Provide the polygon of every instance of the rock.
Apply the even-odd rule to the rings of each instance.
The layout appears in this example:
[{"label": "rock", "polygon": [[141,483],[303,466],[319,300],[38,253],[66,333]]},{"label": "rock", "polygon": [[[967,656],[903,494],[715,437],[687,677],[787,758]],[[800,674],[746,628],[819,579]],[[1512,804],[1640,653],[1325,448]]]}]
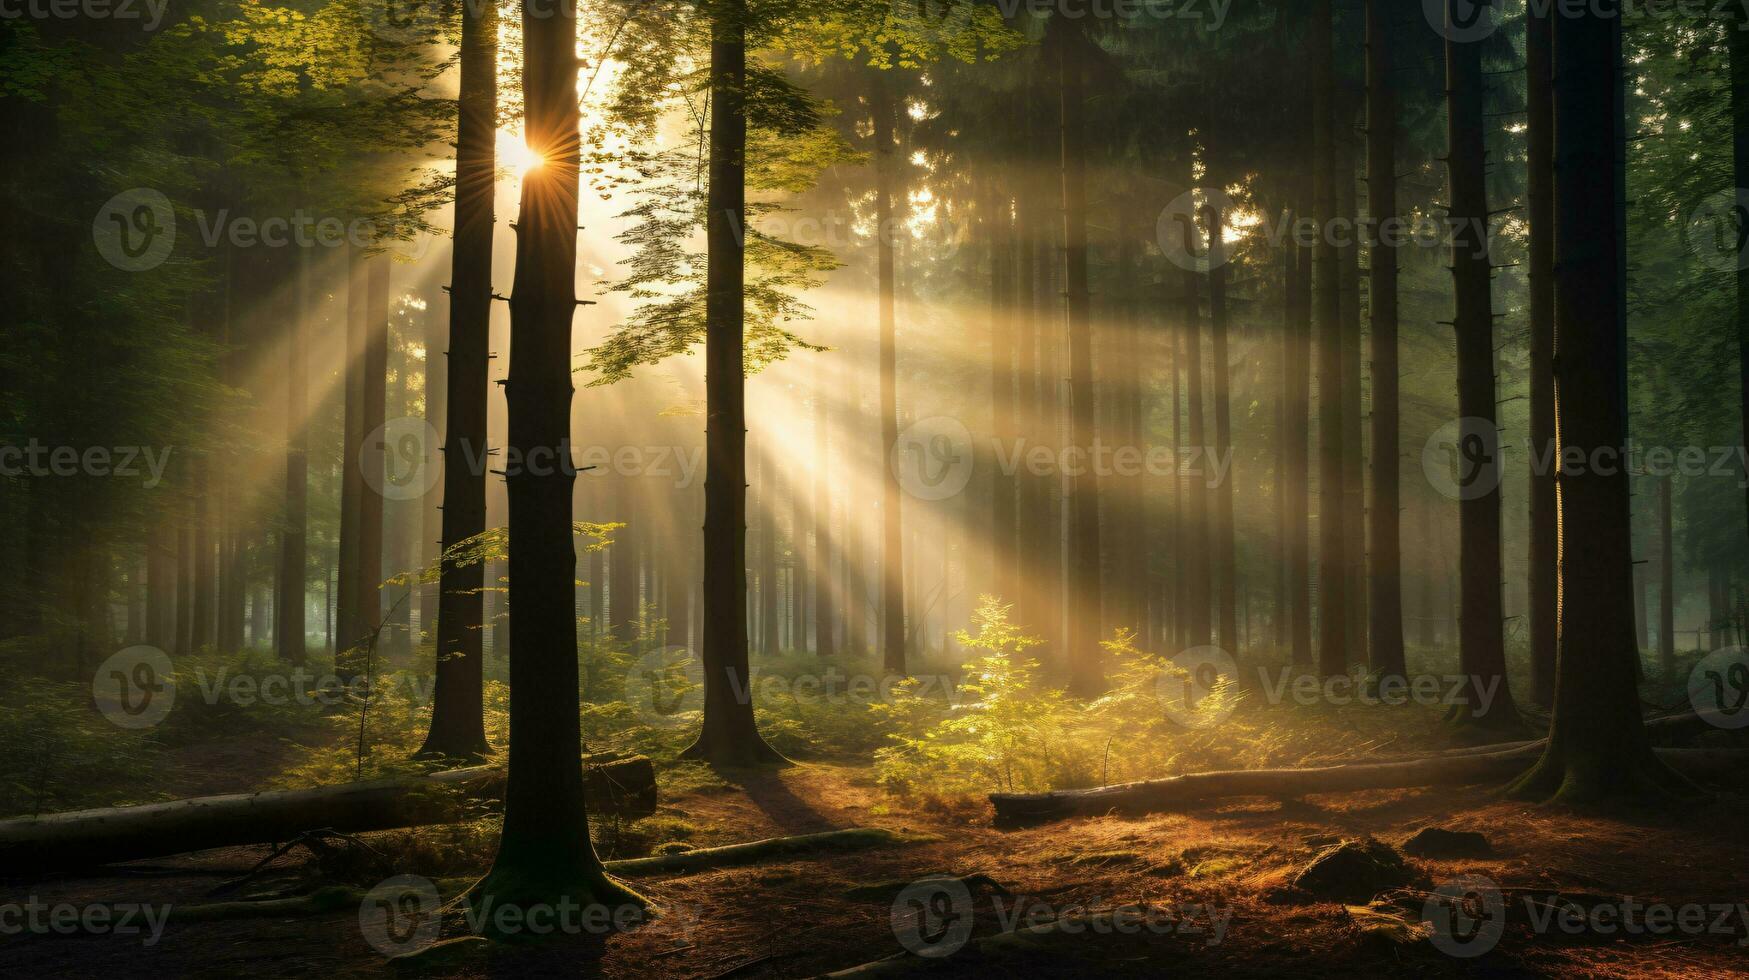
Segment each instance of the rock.
[{"label": "rock", "polygon": [[1403,843],[1402,849],[1405,853],[1419,857],[1434,858],[1460,858],[1489,856],[1494,853],[1489,841],[1483,833],[1468,831],[1455,831],[1434,827],[1424,827]]},{"label": "rock", "polygon": [[1291,885],[1315,899],[1364,906],[1381,892],[1410,884],[1415,876],[1399,853],[1389,845],[1369,837],[1347,841],[1323,851],[1293,878]]}]

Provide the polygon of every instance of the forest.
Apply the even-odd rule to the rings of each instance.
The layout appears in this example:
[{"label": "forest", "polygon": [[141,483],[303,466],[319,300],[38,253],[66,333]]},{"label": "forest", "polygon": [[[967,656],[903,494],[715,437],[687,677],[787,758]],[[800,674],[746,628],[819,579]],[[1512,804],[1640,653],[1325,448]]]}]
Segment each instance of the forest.
[{"label": "forest", "polygon": [[1749,408],[1749,3],[1744,0],[0,0],[0,790],[0,975],[26,977],[524,977],[1273,976],[1746,977],[1749,967]]}]

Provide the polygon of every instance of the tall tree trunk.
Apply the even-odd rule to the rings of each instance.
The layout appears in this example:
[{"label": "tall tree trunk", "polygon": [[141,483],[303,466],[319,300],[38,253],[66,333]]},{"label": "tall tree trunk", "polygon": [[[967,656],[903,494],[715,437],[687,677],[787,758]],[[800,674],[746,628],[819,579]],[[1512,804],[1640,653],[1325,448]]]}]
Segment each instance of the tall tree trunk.
[{"label": "tall tree trunk", "polygon": [[366,356],[368,278],[364,252],[354,245],[347,252],[347,296],[344,333],[342,467],[341,471],[337,569],[336,632],[336,658],[355,644],[366,631],[360,626],[360,520],[364,482],[365,455],[363,443],[367,430],[363,427]]},{"label": "tall tree trunk", "polygon": [[1665,476],[1658,481],[1659,568],[1660,583],[1658,648],[1663,671],[1663,679],[1668,680],[1674,676],[1675,650],[1675,577],[1673,535],[1672,479]]},{"label": "tall tree trunk", "polygon": [[[1069,396],[1071,415],[1071,445],[1080,453],[1091,453],[1095,438],[1096,407],[1093,380],[1086,205],[1083,82],[1084,39],[1079,26],[1058,15],[1050,20],[1058,67],[1064,242],[1065,306],[1069,356]],[[1070,478],[1070,561],[1067,633],[1070,691],[1087,698],[1099,694],[1105,687],[1101,654],[1101,552],[1098,478],[1091,465],[1083,465]]]},{"label": "tall tree trunk", "polygon": [[[1232,454],[1232,438],[1226,256],[1224,240],[1226,216],[1219,206],[1208,208],[1210,320],[1213,364],[1215,431],[1214,450],[1217,466],[1229,466]],[[1225,469],[1215,492],[1215,509],[1213,554],[1215,559],[1219,645],[1236,655],[1242,651],[1238,630],[1238,590],[1232,486],[1233,470]]]},{"label": "tall tree trunk", "polygon": [[1370,252],[1370,313],[1373,392],[1371,413],[1373,491],[1370,512],[1370,664],[1375,677],[1402,677],[1406,675],[1401,581],[1398,308],[1398,259],[1393,231],[1397,222],[1396,167],[1397,112],[1390,26],[1384,0],[1367,0],[1367,152],[1368,212],[1373,224]]},{"label": "tall tree trunk", "polygon": [[608,612],[612,637],[619,645],[629,646],[637,640],[640,599],[638,570],[639,506],[639,479],[622,477],[612,484],[614,521],[627,525],[615,532],[613,543],[608,552],[609,572]]},{"label": "tall tree trunk", "polygon": [[[440,543],[443,552],[486,530],[485,457],[487,442],[495,182],[497,6],[465,3],[462,15],[456,197],[451,273],[448,343],[444,372],[444,459]],[[459,564],[440,555],[435,637],[436,657],[431,724],[419,755],[474,758],[491,752],[483,724],[483,595],[485,562]]]},{"label": "tall tree trunk", "polygon": [[[1181,484],[1186,494],[1178,557],[1185,578],[1182,647],[1196,647],[1210,644],[1211,580],[1214,570],[1210,557],[1209,495],[1205,480],[1208,471],[1200,297],[1200,277],[1193,267],[1185,270],[1182,276],[1185,291],[1184,314],[1181,332],[1187,406],[1186,454],[1179,456],[1190,468]],[[1186,216],[1180,231],[1185,255],[1197,255],[1195,226],[1191,216]]]},{"label": "tall tree trunk", "polygon": [[876,77],[871,101],[876,177],[876,224],[878,279],[879,387],[882,454],[878,457],[882,485],[880,575],[882,591],[880,640],[885,671],[896,674],[906,674],[906,616],[903,574],[904,563],[900,484],[887,457],[898,443],[896,355],[895,264],[894,153],[896,108],[888,78]]},{"label": "tall tree trunk", "polygon": [[[1367,633],[1366,529],[1363,400],[1363,338],[1361,300],[1360,242],[1358,236],[1350,236],[1339,246],[1343,369],[1343,489],[1346,572],[1347,662],[1370,663]],[[1355,141],[1346,133],[1339,138],[1337,179],[1339,212],[1346,227],[1357,228],[1359,217],[1356,184]],[[1354,131],[1350,121],[1355,118],[1347,99],[1339,100],[1340,130]]]},{"label": "tall tree trunk", "polygon": [[[1737,220],[1749,227],[1749,179],[1749,9],[1738,8],[1736,16],[1725,24],[1730,64],[1730,75],[1733,163],[1736,190],[1734,202]],[[1740,420],[1744,427],[1744,446],[1749,447],[1749,256],[1739,248],[1735,265],[1735,313],[1739,350],[1740,394],[1741,401]],[[1749,508],[1749,480],[1745,481],[1745,503]],[[1749,467],[1749,448],[1744,455],[1745,465]],[[1734,230],[1741,236],[1745,231],[1740,227]]]},{"label": "tall tree trunk", "polygon": [[[1460,673],[1466,678],[1465,702],[1454,706],[1454,721],[1494,729],[1509,729],[1519,725],[1506,676],[1501,545],[1501,501],[1490,257],[1488,253],[1484,95],[1481,47],[1474,42],[1446,40],[1451,218],[1455,227],[1451,259],[1456,301],[1454,328],[1456,334],[1460,480],[1457,485],[1460,526]],[[1486,700],[1480,686],[1497,682],[1499,689],[1491,701]],[[1468,0],[1450,0],[1455,17],[1456,5]]]},{"label": "tall tree trunk", "polygon": [[361,258],[365,291],[363,365],[360,398],[362,435],[357,463],[363,474],[359,492],[356,594],[353,600],[354,634],[340,638],[335,660],[343,677],[363,668],[363,648],[382,620],[381,584],[383,573],[385,507],[383,493],[386,452],[383,429],[386,419],[388,334],[390,292],[388,255],[382,254]]},{"label": "tall tree trunk", "polygon": [[1335,77],[1332,0],[1316,0],[1312,14],[1314,211],[1322,229],[1316,246],[1314,295],[1319,391],[1319,526],[1318,611],[1319,626],[1318,671],[1326,677],[1345,674],[1348,666],[1346,508],[1344,485],[1344,387],[1340,256],[1331,231],[1338,212],[1335,132],[1336,81]]},{"label": "tall tree trunk", "polygon": [[776,521],[776,495],[773,488],[775,478],[774,467],[762,445],[756,461],[754,484],[756,493],[758,571],[757,576],[757,628],[760,639],[756,647],[763,656],[777,656],[780,647],[778,607],[779,603]]},{"label": "tall tree trunk", "polygon": [[299,249],[294,287],[295,298],[287,331],[286,366],[284,508],[279,560],[279,588],[275,625],[279,658],[301,665],[305,659],[307,480],[308,413],[306,407],[306,358],[303,335],[310,288],[308,249]]},{"label": "tall tree trunk", "polygon": [[[991,194],[987,229],[990,259],[991,437],[1007,451],[1013,443],[1015,428],[1015,383],[1014,266],[1015,246],[1010,194]],[[1018,534],[1015,476],[996,465],[992,466],[990,519],[991,535],[992,589],[1008,603],[1019,600],[1020,576],[1016,562]]]},{"label": "tall tree trunk", "polygon": [[[1641,718],[1637,687],[1638,655],[1631,641],[1631,545],[1628,476],[1622,467],[1587,467],[1559,474],[1560,527],[1585,529],[1561,538],[1561,622],[1556,699],[1549,742],[1539,763],[1512,787],[1518,797],[1584,803],[1686,792],[1688,784],[1653,755]],[[1554,19],[1555,160],[1556,402],[1560,450],[1590,454],[1623,446],[1626,435],[1622,405],[1618,242],[1625,231],[1615,206],[1618,102],[1597,97],[1618,82],[1621,47],[1621,18],[1593,11]]]},{"label": "tall tree trunk", "polygon": [[[1532,9],[1526,14],[1527,217],[1529,226],[1530,442],[1532,460],[1551,459],[1556,437],[1554,398],[1555,271],[1554,266],[1554,131],[1552,25],[1549,14]],[[1532,466],[1529,481],[1528,615],[1530,632],[1531,700],[1542,708],[1553,707],[1555,693],[1558,604],[1558,561],[1557,499],[1554,474],[1547,466]]]},{"label": "tall tree trunk", "polygon": [[[1291,663],[1309,665],[1313,663],[1311,582],[1310,499],[1310,440],[1312,421],[1310,399],[1311,391],[1314,248],[1297,245],[1297,296],[1293,299],[1293,360],[1289,366],[1288,393],[1289,415],[1288,450],[1290,506],[1290,575],[1292,604]],[[1307,189],[1309,182],[1302,179],[1298,215],[1313,216]]]},{"label": "tall tree trunk", "polygon": [[[815,634],[815,653],[821,657],[831,657],[837,654],[837,606],[841,581],[834,573],[833,508],[828,475],[830,468],[830,436],[831,416],[829,409],[828,388],[821,355],[816,355],[814,370],[813,425],[814,430],[813,515],[812,605]],[[841,390],[841,386],[832,386],[833,391]]]},{"label": "tall tree trunk", "polygon": [[607,877],[591,843],[583,780],[576,631],[573,600],[576,558],[571,509],[576,472],[570,455],[572,333],[577,304],[575,289],[579,159],[575,14],[528,2],[523,6],[525,135],[543,165],[524,174],[511,314],[511,359],[505,393],[508,409],[508,441],[505,470],[509,510],[510,605],[517,619],[518,653],[510,659],[510,723],[503,831],[493,868],[471,893],[476,905],[523,907],[569,901],[585,907],[641,904],[640,898]]},{"label": "tall tree trunk", "polygon": [[702,731],[685,755],[717,764],[782,763],[782,757],[767,745],[757,729],[749,689],[746,569],[746,437],[744,339],[744,258],[738,236],[746,218],[745,173],[747,139],[745,30],[747,14],[745,0],[718,0],[713,9],[710,79],[711,107],[707,214],[706,385],[707,444],[701,660],[705,683]]}]

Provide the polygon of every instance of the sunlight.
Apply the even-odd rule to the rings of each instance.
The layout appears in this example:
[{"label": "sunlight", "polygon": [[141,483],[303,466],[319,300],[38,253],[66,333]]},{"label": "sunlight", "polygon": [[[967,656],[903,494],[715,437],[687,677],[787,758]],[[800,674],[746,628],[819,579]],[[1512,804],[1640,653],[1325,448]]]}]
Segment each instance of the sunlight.
[{"label": "sunlight", "polygon": [[501,165],[509,169],[519,177],[540,167],[544,162],[544,158],[538,153],[527,146],[520,133],[500,128],[497,133],[497,155]]}]

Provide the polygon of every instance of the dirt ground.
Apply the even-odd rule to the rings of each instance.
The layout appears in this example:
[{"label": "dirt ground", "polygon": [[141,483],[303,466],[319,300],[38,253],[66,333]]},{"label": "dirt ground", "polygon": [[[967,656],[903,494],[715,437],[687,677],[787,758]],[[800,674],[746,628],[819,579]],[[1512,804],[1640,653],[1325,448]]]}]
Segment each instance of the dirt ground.
[{"label": "dirt ground", "polygon": [[[357,901],[330,911],[178,923],[173,910],[158,942],[146,946],[141,935],[0,935],[0,977],[343,977],[421,976],[800,977],[832,972],[901,953],[893,911],[906,883],[938,874],[966,878],[974,909],[973,942],[948,957],[909,964],[929,972],[973,976],[1421,975],[1657,977],[1749,976],[1749,798],[1738,787],[1702,804],[1646,815],[1599,819],[1504,801],[1484,788],[1358,793],[1285,802],[1250,801],[1141,818],[1080,819],[1018,830],[997,830],[984,803],[906,811],[854,768],[807,764],[675,795],[661,811],[709,830],[701,845],[874,825],[936,838],[888,848],[636,881],[663,913],[649,924],[584,943],[548,943],[537,949],[466,942],[445,946],[409,964],[390,962],[363,937]],[[1335,841],[1369,835],[1396,845],[1423,826],[1482,831],[1495,849],[1487,858],[1410,861],[1416,880],[1383,896],[1394,917],[1327,903],[1296,901],[1283,893],[1294,872]],[[204,904],[212,887],[261,860],[267,848],[234,848],[138,863],[90,877],[0,882],[0,902]],[[1476,957],[1451,956],[1412,928],[1432,891],[1459,875],[1482,875],[1499,886],[1505,916],[1498,945]],[[1554,891],[1587,908],[1622,903],[1709,906],[1705,927],[1691,932],[1533,928]],[[1021,927],[1059,917],[1084,926],[1015,944],[983,942],[1012,926],[1018,908]],[[1135,931],[1101,930],[1081,914],[1134,907],[1156,913]]]}]

